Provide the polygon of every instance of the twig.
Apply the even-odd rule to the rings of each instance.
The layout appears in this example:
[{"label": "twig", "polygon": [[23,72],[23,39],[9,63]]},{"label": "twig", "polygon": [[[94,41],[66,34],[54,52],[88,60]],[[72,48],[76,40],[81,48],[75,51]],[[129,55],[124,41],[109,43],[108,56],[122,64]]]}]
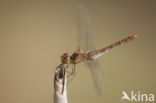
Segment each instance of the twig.
[{"label": "twig", "polygon": [[54,103],[68,103],[67,100],[67,95],[66,80],[66,72],[65,71],[66,69],[63,64],[60,64],[56,69],[55,73],[54,84]]}]

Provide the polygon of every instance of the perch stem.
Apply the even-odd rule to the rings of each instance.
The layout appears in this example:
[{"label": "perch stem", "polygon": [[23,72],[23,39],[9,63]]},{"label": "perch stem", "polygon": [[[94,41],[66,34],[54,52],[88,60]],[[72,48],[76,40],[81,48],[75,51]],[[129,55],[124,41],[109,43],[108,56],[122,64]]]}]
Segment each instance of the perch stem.
[{"label": "perch stem", "polygon": [[66,72],[65,74],[66,69],[62,63],[61,65],[60,65],[56,68],[54,82],[54,103],[68,103],[67,99],[67,95],[66,80]]}]

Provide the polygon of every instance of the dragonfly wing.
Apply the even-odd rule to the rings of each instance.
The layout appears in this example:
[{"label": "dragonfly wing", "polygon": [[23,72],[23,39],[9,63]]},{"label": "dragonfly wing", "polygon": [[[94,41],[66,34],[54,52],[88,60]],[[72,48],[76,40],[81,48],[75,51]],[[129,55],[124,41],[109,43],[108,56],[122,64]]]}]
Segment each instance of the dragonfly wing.
[{"label": "dragonfly wing", "polygon": [[[76,13],[78,28],[78,48],[88,51],[88,50],[92,51],[96,50],[96,47],[95,47],[91,32],[90,19],[89,14],[88,16],[88,12],[85,6],[79,3],[79,4],[76,5]],[[86,63],[87,65],[90,69],[94,84],[97,91],[99,95],[101,94],[102,80],[102,78],[103,74],[102,76],[103,71],[102,73],[102,68],[99,62],[97,61],[87,61]]]},{"label": "dragonfly wing", "polygon": [[86,64],[90,69],[93,82],[96,90],[99,96],[101,95],[102,91],[102,87],[103,73],[102,68],[99,62],[97,61],[87,61]]},{"label": "dragonfly wing", "polygon": [[84,50],[89,50],[87,49],[91,50],[95,50],[95,48],[91,33],[91,29],[90,25],[91,21],[90,23],[90,18],[88,14],[88,12],[85,6],[79,3],[76,5],[76,13],[75,11],[76,15],[78,28],[78,41],[77,39],[78,43],[78,48],[80,48]]}]

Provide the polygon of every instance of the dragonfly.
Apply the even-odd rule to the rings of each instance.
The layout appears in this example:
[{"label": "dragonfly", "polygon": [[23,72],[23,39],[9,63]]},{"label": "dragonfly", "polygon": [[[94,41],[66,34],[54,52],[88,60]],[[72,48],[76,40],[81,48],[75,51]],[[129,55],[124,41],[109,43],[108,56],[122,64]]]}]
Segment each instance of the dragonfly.
[{"label": "dragonfly", "polygon": [[72,74],[74,74],[75,70],[77,64],[80,63],[84,62],[89,68],[91,72],[92,77],[96,91],[97,91],[98,95],[101,95],[102,90],[102,86],[103,74],[102,67],[98,60],[97,59],[109,51],[123,44],[136,38],[137,38],[137,35],[135,34],[129,36],[112,44],[101,49],[97,50],[94,44],[94,42],[91,33],[90,20],[90,16],[89,18],[88,12],[84,5],[80,4],[77,4],[76,9],[75,11],[77,20],[78,28],[78,34],[77,45],[77,49],[71,56],[67,53],[65,53],[61,56],[61,60],[62,64],[68,65],[67,68],[67,70],[70,65],[72,69]]}]

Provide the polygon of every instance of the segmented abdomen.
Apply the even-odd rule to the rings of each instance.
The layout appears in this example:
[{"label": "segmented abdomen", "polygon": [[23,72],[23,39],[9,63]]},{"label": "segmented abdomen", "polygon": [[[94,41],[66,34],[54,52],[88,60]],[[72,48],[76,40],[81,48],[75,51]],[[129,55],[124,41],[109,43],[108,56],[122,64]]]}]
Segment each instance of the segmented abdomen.
[{"label": "segmented abdomen", "polygon": [[102,49],[96,51],[90,52],[89,51],[88,55],[90,58],[91,59],[96,59],[103,55],[104,54],[112,49],[117,47],[124,43],[125,43],[134,39],[138,37],[137,36],[136,34],[129,36],[125,38],[110,45]]}]

